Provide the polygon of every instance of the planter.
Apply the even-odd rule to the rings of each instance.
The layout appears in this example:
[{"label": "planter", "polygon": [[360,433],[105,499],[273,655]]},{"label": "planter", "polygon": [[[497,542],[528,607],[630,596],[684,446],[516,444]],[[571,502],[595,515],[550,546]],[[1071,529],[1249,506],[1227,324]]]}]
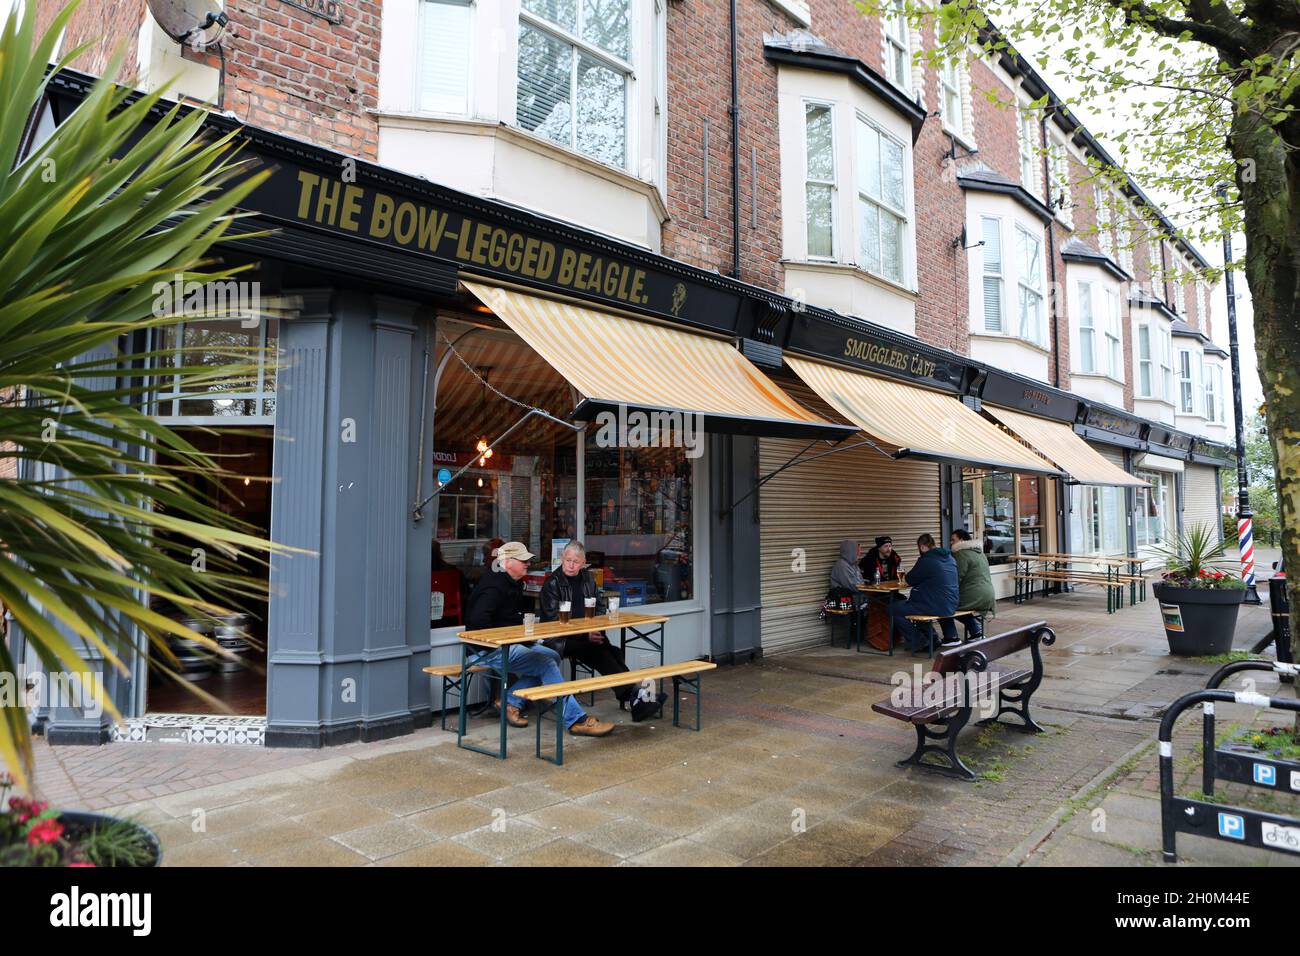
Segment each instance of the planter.
[{"label": "planter", "polygon": [[[120,818],[105,814],[83,811],[61,811],[56,819],[65,826],[65,837],[75,842],[79,835],[96,828],[103,827],[116,822],[120,822]],[[133,822],[132,826],[139,831],[143,841],[153,850],[153,861],[145,866],[157,867],[161,865],[162,849],[160,841],[155,833],[147,827]]]},{"label": "planter", "polygon": [[1210,589],[1173,587],[1162,583],[1154,583],[1152,591],[1159,602],[1171,653],[1183,656],[1211,656],[1225,654],[1231,651],[1238,613],[1246,593],[1244,589]]}]

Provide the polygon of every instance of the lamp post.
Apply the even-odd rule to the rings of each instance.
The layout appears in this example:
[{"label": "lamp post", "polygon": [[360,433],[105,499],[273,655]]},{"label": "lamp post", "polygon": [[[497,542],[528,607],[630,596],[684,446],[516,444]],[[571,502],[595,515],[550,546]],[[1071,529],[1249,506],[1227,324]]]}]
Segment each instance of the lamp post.
[{"label": "lamp post", "polygon": [[[1247,590],[1245,603],[1260,604],[1261,600],[1257,592],[1254,569],[1252,513],[1249,498],[1241,391],[1240,364],[1237,326],[1236,301],[1232,268],[1231,231],[1225,227],[1223,235],[1223,249],[1228,322],[1238,478],[1238,540],[1242,574]],[[1226,201],[1226,186],[1221,184],[1216,191],[1221,202]]]}]

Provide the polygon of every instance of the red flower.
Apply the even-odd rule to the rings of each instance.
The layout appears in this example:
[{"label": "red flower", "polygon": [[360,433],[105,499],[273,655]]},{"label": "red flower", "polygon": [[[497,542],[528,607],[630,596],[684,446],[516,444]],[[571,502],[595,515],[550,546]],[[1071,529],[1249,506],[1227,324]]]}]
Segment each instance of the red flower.
[{"label": "red flower", "polygon": [[63,835],[64,826],[56,820],[43,820],[32,827],[27,836],[28,843],[33,846],[40,844],[49,844],[59,839]]},{"label": "red flower", "polygon": [[86,861],[69,862],[68,866],[74,868],[91,868],[96,867],[94,863]]}]

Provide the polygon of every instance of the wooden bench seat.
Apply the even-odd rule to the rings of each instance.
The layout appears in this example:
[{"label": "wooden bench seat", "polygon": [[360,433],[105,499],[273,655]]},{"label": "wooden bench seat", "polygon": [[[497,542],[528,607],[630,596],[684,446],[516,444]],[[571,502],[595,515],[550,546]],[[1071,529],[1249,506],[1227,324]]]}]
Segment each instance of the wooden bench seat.
[{"label": "wooden bench seat", "polygon": [[[972,691],[996,695],[997,712],[980,724],[996,723],[1005,712],[1019,718],[1017,729],[1027,733],[1043,732],[1029,712],[1029,699],[1042,681],[1043,669],[1040,645],[1053,645],[1056,635],[1044,622],[939,651],[931,668],[939,688],[912,687],[913,702],[901,704],[895,700],[898,689],[889,698],[872,705],[872,711],[913,725],[918,739],[912,755],[898,763],[898,767],[914,765],[969,781],[975,780],[975,774],[962,761],[956,750],[957,734],[966,725],[978,701],[972,698]],[[1033,667],[999,665],[994,662],[1028,648]],[[925,762],[927,755],[938,756],[944,763]],[[927,698],[938,691],[944,694],[937,702]],[[944,681],[956,676],[955,687]]]},{"label": "wooden bench seat", "polygon": [[436,665],[423,668],[423,672],[435,677],[441,678],[440,725],[442,730],[446,731],[447,708],[446,703],[448,691],[452,691],[459,696],[468,692],[468,682],[472,680],[474,674],[490,671],[489,667],[481,665],[472,665],[467,676],[468,680],[462,679],[461,664]]},{"label": "wooden bench seat", "polygon": [[692,660],[559,683],[538,685],[514,691],[515,696],[542,705],[537,716],[537,735],[536,756],[559,765],[563,764],[563,743],[565,727],[562,720],[555,719],[557,731],[554,759],[542,753],[541,739],[543,719],[561,698],[607,689],[638,684],[647,679],[656,681],[671,678],[673,682],[673,726],[680,726],[680,693],[683,686],[696,697],[696,718],[693,730],[699,731],[701,718],[700,695],[700,674],[705,671],[715,669],[718,664],[708,661]]}]

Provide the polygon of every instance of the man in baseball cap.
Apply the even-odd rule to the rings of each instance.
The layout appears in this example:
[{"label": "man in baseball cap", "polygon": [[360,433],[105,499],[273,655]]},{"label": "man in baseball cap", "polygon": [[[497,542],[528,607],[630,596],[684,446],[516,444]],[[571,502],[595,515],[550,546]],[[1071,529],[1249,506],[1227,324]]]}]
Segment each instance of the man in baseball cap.
[{"label": "man in baseball cap", "polygon": [[[514,626],[522,625],[523,579],[528,571],[528,563],[534,556],[523,543],[512,541],[501,545],[494,553],[491,569],[482,576],[469,597],[465,618],[467,630]],[[559,666],[560,655],[542,644],[509,644],[503,649],[508,654],[508,670],[518,678],[507,693],[506,720],[514,727],[528,726],[528,720],[519,712],[523,700],[512,694],[514,690],[545,684],[564,683]],[[605,736],[613,730],[613,724],[599,721],[587,715],[573,696],[564,697],[563,718],[571,733],[583,736]],[[472,659],[470,663],[498,666],[497,656],[502,649],[485,652]]]}]

